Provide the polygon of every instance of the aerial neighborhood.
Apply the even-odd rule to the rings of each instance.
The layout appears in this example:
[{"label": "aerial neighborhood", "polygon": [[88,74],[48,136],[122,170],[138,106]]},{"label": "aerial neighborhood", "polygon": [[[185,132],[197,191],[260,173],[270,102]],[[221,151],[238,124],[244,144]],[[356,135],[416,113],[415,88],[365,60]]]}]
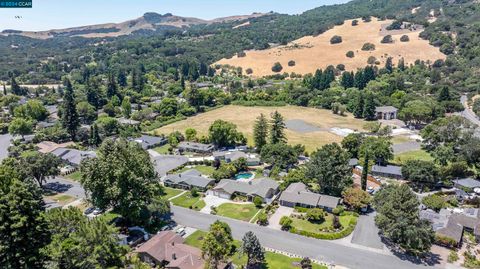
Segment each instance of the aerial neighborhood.
[{"label": "aerial neighborhood", "polygon": [[[3,30],[0,34],[0,206],[0,268],[39,269],[113,268],[136,269],[158,268],[171,269],[283,269],[480,268],[480,27],[478,23],[479,1],[358,0],[317,7],[296,15],[273,12],[238,15],[232,6],[232,16],[211,20],[148,12],[139,18],[122,22],[43,31]],[[211,4],[180,0],[202,10]],[[254,5],[254,1],[247,0],[241,5]]]}]

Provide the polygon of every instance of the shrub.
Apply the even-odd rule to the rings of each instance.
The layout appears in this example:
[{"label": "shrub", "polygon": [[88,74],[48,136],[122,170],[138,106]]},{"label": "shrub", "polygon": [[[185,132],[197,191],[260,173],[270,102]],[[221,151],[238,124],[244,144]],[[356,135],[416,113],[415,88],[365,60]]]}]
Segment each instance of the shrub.
[{"label": "shrub", "polygon": [[393,39],[391,35],[386,35],[386,37],[385,35],[381,41],[381,43],[385,44],[389,43],[393,43]]},{"label": "shrub", "polygon": [[457,251],[454,249],[452,249],[449,254],[447,259],[448,263],[452,263],[458,261],[459,259],[459,257]]},{"label": "shrub", "polygon": [[291,59],[288,63],[288,66],[292,67],[296,65],[296,62],[292,60]]},{"label": "shrub", "polygon": [[353,58],[354,56],[354,52],[352,51],[348,51],[346,54],[347,57],[349,58]]},{"label": "shrub", "polygon": [[262,198],[258,197],[257,195],[253,200],[254,205],[258,208],[260,208],[262,206],[263,202]]},{"label": "shrub", "polygon": [[306,208],[297,206],[296,205],[294,209],[296,209],[294,210],[300,213],[305,213],[310,209]]},{"label": "shrub", "polygon": [[292,219],[287,216],[282,216],[279,222],[280,226],[281,224],[282,230],[290,230],[292,228],[291,225],[293,221],[292,220]]},{"label": "shrub", "polygon": [[338,215],[342,214],[345,210],[345,207],[341,205],[338,206],[332,210],[332,212],[334,215]]},{"label": "shrub", "polygon": [[312,208],[307,211],[306,216],[307,220],[311,222],[320,222],[324,221],[325,213],[322,209],[318,208]]},{"label": "shrub", "polygon": [[353,26],[357,26],[358,24],[358,20],[354,19],[356,20],[353,20],[351,25]]},{"label": "shrub", "polygon": [[238,59],[239,58],[241,58],[246,56],[246,53],[243,51],[239,52],[237,54]]},{"label": "shrub", "polygon": [[408,35],[402,35],[400,39],[401,42],[409,42],[410,40]]},{"label": "shrub", "polygon": [[342,42],[342,37],[337,35],[333,36],[330,40],[330,43],[333,44],[343,43]]},{"label": "shrub", "polygon": [[194,187],[194,189],[193,187],[190,191],[192,197],[198,197],[199,193],[198,195],[198,189]]},{"label": "shrub", "polygon": [[363,16],[362,19],[364,22],[371,22],[371,17],[369,16]]},{"label": "shrub", "polygon": [[333,227],[338,230],[339,229],[342,227],[341,222],[340,224],[339,217],[336,215],[334,215],[333,222]]},{"label": "shrub", "polygon": [[435,242],[440,245],[451,248],[456,246],[457,244],[457,243],[453,238],[437,234],[436,236],[435,234]]},{"label": "shrub", "polygon": [[345,69],[345,65],[343,64],[338,64],[336,67],[336,69],[340,71],[344,71]]},{"label": "shrub", "polygon": [[247,68],[245,71],[247,75],[248,74],[249,75],[253,73],[253,70],[251,68]]},{"label": "shrub", "polygon": [[367,59],[367,63],[371,65],[371,64],[375,64],[376,60],[377,60],[376,57],[372,56],[371,56]]},{"label": "shrub", "polygon": [[422,199],[422,203],[427,207],[438,212],[443,208],[446,207],[446,203],[443,197],[442,197],[438,195],[431,195],[427,196]]},{"label": "shrub", "polygon": [[404,22],[398,21],[394,21],[392,24],[386,27],[387,30],[398,30],[402,29],[403,23]]},{"label": "shrub", "polygon": [[272,70],[274,72],[278,73],[282,71],[283,70],[283,66],[278,62],[276,62],[272,67],[271,71]]},{"label": "shrub", "polygon": [[374,44],[368,42],[366,43],[362,46],[362,50],[365,51],[372,51],[376,49],[374,48],[376,48]]},{"label": "shrub", "polygon": [[268,225],[268,217],[266,213],[262,212],[260,213],[259,213],[258,217],[257,222],[259,225],[264,226]]}]

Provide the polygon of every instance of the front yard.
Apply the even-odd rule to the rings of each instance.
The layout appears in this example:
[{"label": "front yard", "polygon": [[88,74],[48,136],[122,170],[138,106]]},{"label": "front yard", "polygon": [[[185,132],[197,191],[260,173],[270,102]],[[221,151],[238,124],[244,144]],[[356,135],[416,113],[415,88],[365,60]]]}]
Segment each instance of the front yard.
[{"label": "front yard", "polygon": [[[300,258],[291,258],[287,256],[271,252],[266,252],[265,254],[266,262],[266,266],[263,268],[276,269],[296,269],[301,268],[299,264],[301,260]],[[185,244],[199,248],[201,248],[202,242],[206,232],[198,230],[186,238]],[[247,260],[246,256],[241,254],[239,250],[242,242],[235,240],[234,244],[238,250],[233,254],[232,258],[232,262],[238,267],[244,266]],[[312,263],[314,269],[327,269],[327,267]]]},{"label": "front yard", "polygon": [[395,156],[394,163],[398,165],[402,165],[404,163],[408,160],[418,160],[431,161],[434,159],[433,158],[429,153],[424,150],[416,150],[414,151],[410,151],[399,154]]},{"label": "front yard", "polygon": [[257,208],[253,203],[245,204],[225,203],[219,206],[218,206],[216,211],[218,215],[244,221],[250,221],[260,209]]},{"label": "front yard", "polygon": [[162,195],[162,198],[166,200],[168,200],[173,197],[178,195],[184,191],[185,190],[171,188],[167,187],[165,187],[163,188],[164,192],[164,195]]},{"label": "front yard", "polygon": [[72,180],[75,181],[79,182],[81,178],[81,174],[79,170],[78,170],[74,172],[70,174],[69,174],[66,176],[67,178]]},{"label": "front yard", "polygon": [[206,205],[202,198],[200,194],[194,198],[189,191],[186,193],[170,201],[174,204],[174,205],[182,207],[188,208],[199,211],[200,210]]},{"label": "front yard", "polygon": [[312,222],[307,220],[305,216],[301,217],[293,216],[293,214],[291,218],[292,222],[291,227],[289,231],[293,233],[299,234],[304,236],[311,237],[319,239],[332,240],[339,239],[350,235],[353,231],[356,225],[358,217],[358,214],[351,212],[343,212],[338,218],[339,222],[342,226],[338,229],[334,229],[334,215],[330,213],[327,213],[323,221],[319,222]]},{"label": "front yard", "polygon": [[207,176],[211,176],[215,170],[215,168],[211,166],[201,165],[193,165],[191,166],[182,168],[178,173],[180,173],[193,169],[197,170],[203,175]]}]

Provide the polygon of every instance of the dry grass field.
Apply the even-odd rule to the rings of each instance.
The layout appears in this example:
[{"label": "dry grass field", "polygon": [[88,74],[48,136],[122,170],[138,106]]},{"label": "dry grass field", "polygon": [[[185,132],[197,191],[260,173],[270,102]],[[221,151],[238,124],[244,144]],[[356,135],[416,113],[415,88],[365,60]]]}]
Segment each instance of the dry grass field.
[{"label": "dry grass field", "polygon": [[[372,56],[376,57],[382,67],[387,57],[393,57],[393,63],[396,64],[400,58],[404,58],[407,65],[413,63],[418,59],[432,62],[438,59],[446,59],[445,55],[440,52],[438,48],[431,46],[428,41],[419,38],[420,31],[400,30],[387,31],[385,27],[391,24],[391,20],[380,21],[373,17],[371,22],[364,23],[360,18],[357,26],[352,26],[352,20],[345,21],[343,25],[337,26],[318,36],[307,36],[294,41],[284,46],[280,46],[265,50],[256,50],[246,51],[246,57],[225,59],[220,60],[215,64],[227,64],[233,66],[242,67],[244,71],[250,67],[253,71],[253,76],[258,77],[274,74],[271,69],[275,62],[280,62],[284,68],[281,72],[294,72],[298,74],[314,73],[316,69],[326,67],[330,65],[344,64],[347,70],[355,70],[366,66],[368,58]],[[371,51],[361,51],[362,45],[368,42],[375,44],[377,50]],[[330,39],[335,35],[342,36],[343,42],[338,44],[330,44]],[[392,35],[394,43],[382,44],[381,40],[386,35]],[[409,36],[410,42],[401,42],[400,37],[405,34]],[[354,58],[345,57],[348,51],[352,51],[356,54]],[[296,61],[296,65],[292,67],[287,66],[290,60]]]},{"label": "dry grass field", "polygon": [[236,106],[230,105],[195,116],[163,127],[155,130],[155,134],[168,134],[174,131],[184,132],[188,128],[195,128],[200,136],[208,134],[208,128],[215,120],[220,119],[235,123],[240,131],[246,135],[248,139],[248,143],[252,145],[253,126],[256,118],[262,113],[269,118],[271,113],[277,110],[282,114],[286,121],[291,120],[301,120],[308,124],[324,130],[305,133],[296,132],[291,130],[286,131],[289,144],[302,144],[306,146],[306,150],[310,152],[323,145],[334,142],[340,142],[343,138],[326,130],[333,127],[344,128],[348,128],[354,130],[362,130],[365,121],[353,118],[351,115],[345,116],[340,116],[332,114],[332,112],[328,110],[291,106],[279,107],[252,107]]}]

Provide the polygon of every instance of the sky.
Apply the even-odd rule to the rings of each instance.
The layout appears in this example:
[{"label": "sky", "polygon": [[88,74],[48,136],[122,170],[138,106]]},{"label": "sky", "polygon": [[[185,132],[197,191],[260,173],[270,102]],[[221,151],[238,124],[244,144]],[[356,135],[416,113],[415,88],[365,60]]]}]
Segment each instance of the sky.
[{"label": "sky", "polygon": [[38,31],[113,22],[121,22],[142,16],[145,12],[170,13],[181,16],[208,19],[236,15],[250,14],[254,12],[267,12],[272,11],[289,14],[298,14],[315,7],[348,2],[348,0],[224,0],[75,0],[33,0],[33,8],[0,8],[0,30],[9,29]]}]

